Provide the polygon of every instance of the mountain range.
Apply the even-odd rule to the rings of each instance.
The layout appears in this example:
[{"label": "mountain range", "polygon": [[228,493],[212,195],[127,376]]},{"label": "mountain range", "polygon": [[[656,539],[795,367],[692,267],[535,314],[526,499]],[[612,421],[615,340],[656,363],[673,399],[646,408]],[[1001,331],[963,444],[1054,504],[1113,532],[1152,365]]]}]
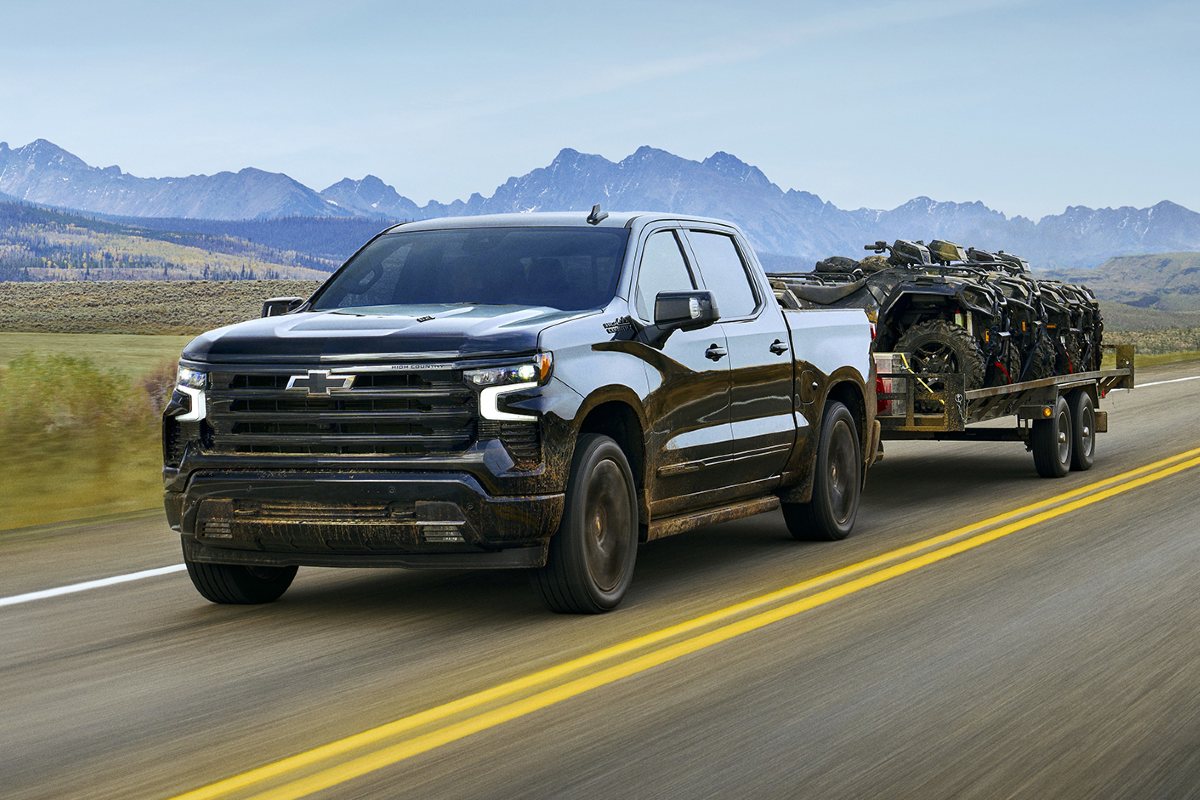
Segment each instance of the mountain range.
[{"label": "mountain range", "polygon": [[0,142],[0,192],[22,201],[114,217],[230,221],[306,218],[394,221],[435,217],[544,210],[585,210],[598,201],[608,209],[652,209],[721,217],[739,222],[758,249],[774,262],[806,270],[816,258],[861,254],[863,244],[877,240],[943,238],[986,249],[1006,249],[1047,267],[1088,267],[1119,255],[1200,250],[1200,214],[1166,200],[1148,208],[1090,208],[1078,205],[1036,221],[1021,216],[1009,217],[978,202],[941,202],[919,196],[891,210],[842,209],[810,192],[779,188],[759,169],[723,151],[697,162],[646,145],[618,162],[564,148],[547,166],[508,180],[487,196],[475,193],[465,200],[419,205],[374,175],[340,181],[318,192],[283,174],[254,169],[174,178],[142,178],[125,173],[117,166],[95,167],[47,140],[40,139],[17,149]]}]

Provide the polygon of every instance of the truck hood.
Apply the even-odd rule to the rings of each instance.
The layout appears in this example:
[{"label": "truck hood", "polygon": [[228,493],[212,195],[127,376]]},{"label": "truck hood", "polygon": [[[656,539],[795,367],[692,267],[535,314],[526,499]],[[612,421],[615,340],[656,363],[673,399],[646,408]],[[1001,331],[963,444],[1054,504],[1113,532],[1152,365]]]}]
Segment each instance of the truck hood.
[{"label": "truck hood", "polygon": [[421,359],[472,358],[524,353],[536,350],[540,331],[553,324],[597,312],[593,311],[564,311],[543,307],[474,305],[404,305],[296,313],[253,320],[213,330],[194,339],[183,351],[184,359],[208,362],[237,362],[378,360],[394,356]]}]

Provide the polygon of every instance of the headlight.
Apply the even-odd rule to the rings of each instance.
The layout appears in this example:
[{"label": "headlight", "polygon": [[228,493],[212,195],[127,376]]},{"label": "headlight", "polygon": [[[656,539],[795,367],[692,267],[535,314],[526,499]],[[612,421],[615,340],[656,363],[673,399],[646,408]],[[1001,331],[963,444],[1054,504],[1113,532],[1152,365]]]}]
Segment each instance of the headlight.
[{"label": "headlight", "polygon": [[177,385],[181,387],[185,387],[193,389],[205,389],[207,380],[207,373],[187,367],[179,366],[177,376]]},{"label": "headlight", "polygon": [[463,376],[467,383],[480,388],[479,399],[479,413],[485,419],[496,421],[521,422],[535,422],[538,418],[535,414],[509,412],[501,408],[501,396],[533,388],[544,383],[549,379],[552,369],[552,356],[549,352],[537,354],[531,361],[509,365],[466,371]]},{"label": "headlight", "polygon": [[179,422],[197,422],[206,418],[206,398],[204,393],[207,383],[207,373],[180,365],[178,369],[176,389],[190,398],[190,408],[188,412],[176,417]]},{"label": "headlight", "polygon": [[544,384],[550,376],[552,368],[552,356],[549,352],[537,354],[531,362],[473,370],[464,372],[464,379],[472,385],[482,387],[521,384]]}]

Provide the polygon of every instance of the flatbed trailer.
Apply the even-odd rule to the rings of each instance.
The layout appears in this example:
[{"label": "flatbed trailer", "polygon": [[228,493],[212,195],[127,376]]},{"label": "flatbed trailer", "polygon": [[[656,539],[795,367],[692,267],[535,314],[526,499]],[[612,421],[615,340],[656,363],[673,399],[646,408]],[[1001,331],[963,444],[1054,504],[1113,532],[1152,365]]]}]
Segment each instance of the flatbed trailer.
[{"label": "flatbed trailer", "polygon": [[[1109,345],[1116,353],[1116,368],[1054,376],[994,387],[966,390],[962,373],[918,375],[904,368],[906,361],[901,353],[876,353],[879,382],[877,386],[878,414],[883,440],[936,440],[1021,441],[1032,452],[1038,473],[1044,477],[1061,477],[1071,470],[1088,470],[1094,462],[1096,433],[1107,432],[1107,412],[1098,409],[1100,401],[1113,389],[1133,389],[1135,374],[1135,348],[1131,345]],[[1014,427],[978,427],[978,423],[1015,416]]]}]

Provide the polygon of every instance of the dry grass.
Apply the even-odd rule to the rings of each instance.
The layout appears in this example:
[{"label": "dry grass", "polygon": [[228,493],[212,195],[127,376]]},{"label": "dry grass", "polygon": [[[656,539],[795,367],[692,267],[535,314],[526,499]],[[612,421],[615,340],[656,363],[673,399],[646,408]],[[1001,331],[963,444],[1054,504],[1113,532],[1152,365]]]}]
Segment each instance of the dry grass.
[{"label": "dry grass", "polygon": [[161,453],[158,419],[174,374],[169,362],[136,378],[116,370],[101,368],[90,358],[30,352],[13,358],[0,371],[0,481],[0,530],[151,508],[161,502]]},{"label": "dry grass", "polygon": [[210,329],[259,316],[262,301],[273,296],[309,296],[320,284],[316,281],[112,281],[102,282],[0,283],[0,331],[75,333],[197,334]]},{"label": "dry grass", "polygon": [[190,335],[159,335],[32,333],[0,332],[0,368],[26,354],[35,354],[39,356],[62,355],[86,358],[101,370],[119,373],[130,379],[136,379],[160,369],[164,363],[173,368],[183,348],[192,339]]},{"label": "dry grass", "polygon": [[1116,343],[1135,344],[1139,355],[1151,355],[1194,352],[1200,350],[1200,327],[1172,328],[1151,330],[1106,332],[1104,339],[1105,343]]}]

